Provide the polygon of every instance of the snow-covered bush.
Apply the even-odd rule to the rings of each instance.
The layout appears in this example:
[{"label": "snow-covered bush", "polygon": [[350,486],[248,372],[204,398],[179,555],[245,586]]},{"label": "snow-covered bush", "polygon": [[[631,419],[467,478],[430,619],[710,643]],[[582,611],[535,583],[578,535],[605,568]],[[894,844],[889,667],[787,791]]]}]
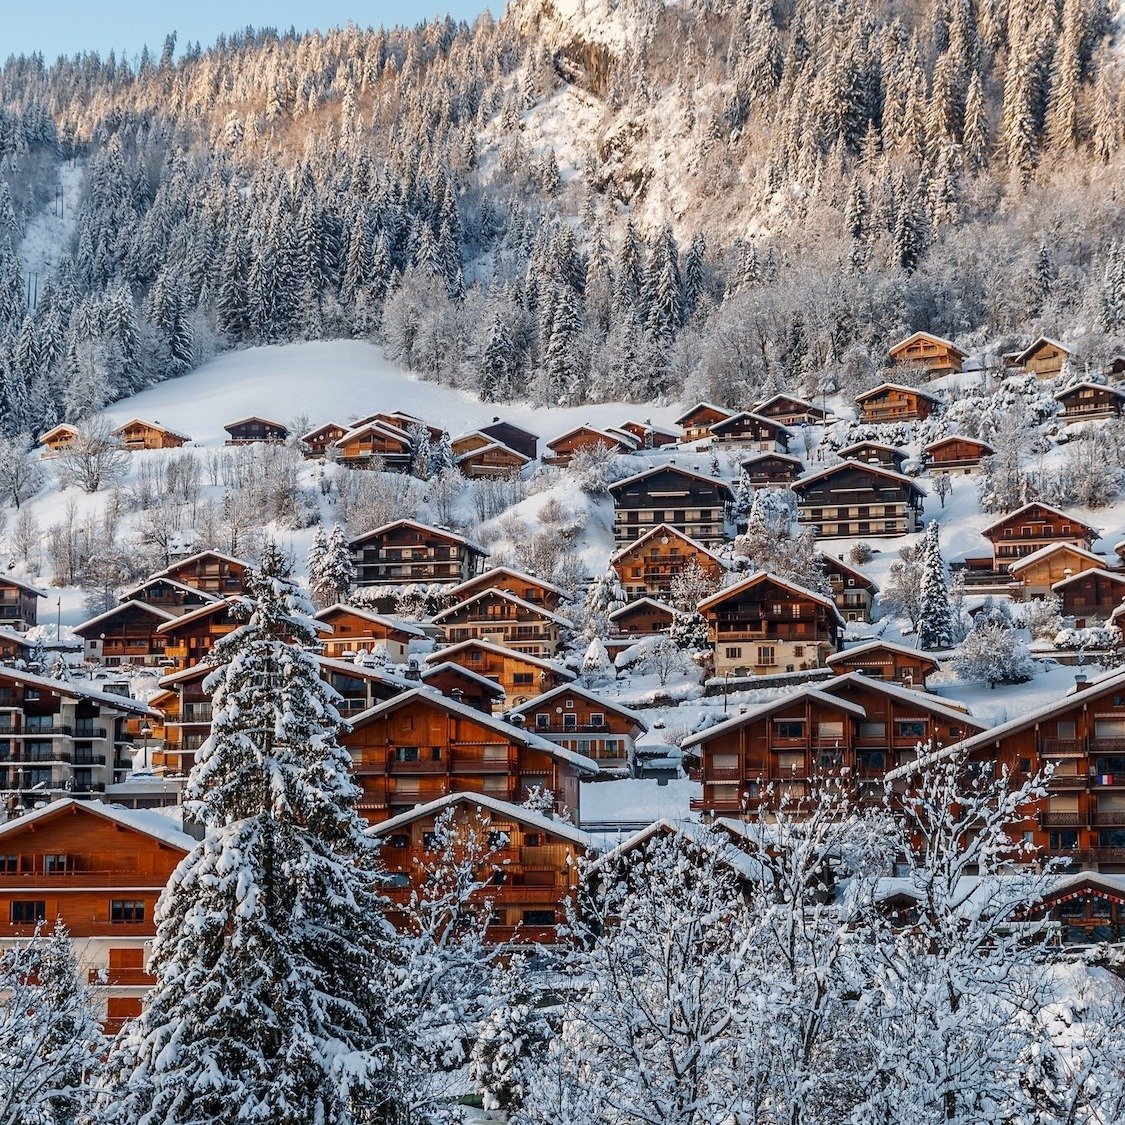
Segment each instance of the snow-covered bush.
[{"label": "snow-covered bush", "polygon": [[1025,682],[1035,675],[1035,665],[1024,642],[1020,640],[1013,629],[997,621],[979,622],[963,641],[955,661],[956,670],[963,679],[976,682],[987,682],[991,689],[1000,684]]}]

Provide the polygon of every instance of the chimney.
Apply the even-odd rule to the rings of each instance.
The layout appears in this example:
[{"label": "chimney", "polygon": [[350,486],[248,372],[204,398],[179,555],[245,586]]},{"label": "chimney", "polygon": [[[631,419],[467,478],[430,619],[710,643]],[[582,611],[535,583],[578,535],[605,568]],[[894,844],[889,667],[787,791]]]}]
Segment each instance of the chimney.
[{"label": "chimney", "polygon": [[1083,673],[1075,673],[1075,682],[1076,688],[1080,688],[1086,685],[1087,681],[1087,676]]}]

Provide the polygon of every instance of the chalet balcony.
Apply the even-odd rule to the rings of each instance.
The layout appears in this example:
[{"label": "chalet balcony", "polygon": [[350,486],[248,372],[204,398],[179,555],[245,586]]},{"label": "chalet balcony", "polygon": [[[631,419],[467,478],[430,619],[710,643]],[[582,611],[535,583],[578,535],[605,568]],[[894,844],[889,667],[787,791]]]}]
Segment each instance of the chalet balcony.
[{"label": "chalet balcony", "polygon": [[1092,818],[1095,826],[1100,827],[1125,827],[1125,810],[1111,810],[1107,811],[1098,811],[1094,813]]},{"label": "chalet balcony", "polygon": [[706,772],[706,780],[723,782],[728,781],[741,781],[743,778],[743,772],[738,768],[713,768]]},{"label": "chalet balcony", "polygon": [[420,759],[416,760],[398,760],[392,759],[387,766],[387,770],[392,776],[411,775],[435,775],[447,773],[447,764],[445,760]]},{"label": "chalet balcony", "polygon": [[1054,812],[1041,812],[1038,820],[1042,828],[1083,826],[1086,822],[1086,817],[1081,813],[1076,811]]},{"label": "chalet balcony", "polygon": [[58,722],[52,722],[44,725],[34,726],[27,725],[26,721],[22,731],[12,732],[16,737],[33,738],[40,737],[69,736],[73,735],[73,728],[69,725]]},{"label": "chalet balcony", "polygon": [[1086,775],[1056,774],[1049,780],[1048,785],[1049,790],[1082,790],[1087,788],[1089,781]]},{"label": "chalet balcony", "polygon": [[102,754],[98,754],[76,753],[73,757],[73,765],[78,766],[104,766],[106,763],[106,755]]},{"label": "chalet balcony", "polygon": [[486,941],[491,944],[539,945],[554,946],[559,944],[558,926],[489,926],[486,930]]},{"label": "chalet balcony", "polygon": [[464,772],[495,774],[507,774],[515,766],[510,756],[499,758],[488,757],[471,751],[461,750],[455,748],[452,753],[452,759],[451,768],[453,773]]},{"label": "chalet balcony", "polygon": [[1100,848],[1082,849],[1070,854],[1080,861],[1102,863],[1125,863],[1125,848],[1099,847]]},{"label": "chalet balcony", "polygon": [[731,799],[710,799],[693,797],[690,801],[690,810],[695,811],[713,811],[719,813],[741,813],[743,809],[741,800],[737,798]]},{"label": "chalet balcony", "polygon": [[141,968],[106,968],[88,970],[88,984],[93,986],[110,987],[151,987],[155,982],[155,977]]},{"label": "chalet balcony", "polygon": [[1089,783],[1091,787],[1102,788],[1125,788],[1125,774],[1113,774],[1103,775],[1092,771],[1089,777]]},{"label": "chalet balcony", "polygon": [[1082,756],[1086,753],[1084,740],[1077,739],[1041,738],[1039,742],[1039,752],[1045,756],[1054,757],[1063,757]]}]

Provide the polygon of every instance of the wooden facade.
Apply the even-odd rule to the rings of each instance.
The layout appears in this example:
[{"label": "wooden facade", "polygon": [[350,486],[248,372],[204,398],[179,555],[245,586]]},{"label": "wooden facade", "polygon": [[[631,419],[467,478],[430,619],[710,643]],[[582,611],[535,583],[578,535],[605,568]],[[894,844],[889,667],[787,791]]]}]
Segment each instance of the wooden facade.
[{"label": "wooden facade", "polygon": [[1075,618],[1075,627],[1082,628],[1108,623],[1114,612],[1121,607],[1125,596],[1125,573],[1101,568],[1091,568],[1058,581],[1052,587],[1052,592],[1060,599],[1062,615]]},{"label": "wooden facade", "polygon": [[538,458],[538,435],[507,421],[503,421],[498,417],[494,417],[491,423],[479,428],[479,432],[505,445],[533,461]]},{"label": "wooden facade", "polygon": [[939,663],[924,652],[883,640],[873,640],[841,651],[830,656],[825,663],[838,675],[856,672],[872,678],[900,684],[904,686],[925,689],[928,677],[939,670]]},{"label": "wooden facade", "polygon": [[605,639],[605,646],[610,659],[615,659],[621,652],[648,637],[667,633],[673,622],[675,615],[674,608],[652,597],[644,596],[630,601],[607,616],[611,632]]},{"label": "wooden facade", "polygon": [[189,613],[203,606],[213,604],[220,600],[214,595],[190,585],[182,583],[163,575],[158,575],[148,579],[141,584],[120,594],[119,602],[139,601],[177,615]]},{"label": "wooden facade", "polygon": [[347,431],[348,427],[336,423],[330,422],[315,428],[302,435],[299,439],[299,445],[303,456],[307,459],[315,459],[328,455]]},{"label": "wooden facade", "polygon": [[748,448],[762,452],[787,453],[792,435],[787,427],[780,423],[748,411],[742,411],[712,425],[710,432],[715,443]]},{"label": "wooden facade", "polygon": [[506,566],[488,568],[449,591],[449,597],[459,602],[486,590],[503,590],[515,595],[524,601],[555,612],[570,596],[560,587],[537,577]]},{"label": "wooden facade", "polygon": [[726,482],[670,465],[651,468],[612,485],[609,490],[615,506],[614,519],[615,540],[619,546],[636,540],[663,523],[704,544],[719,543],[726,537],[726,507],[734,497]]},{"label": "wooden facade", "polygon": [[530,463],[526,456],[498,442],[492,442],[479,448],[468,450],[456,456],[455,463],[459,471],[468,478],[483,478],[506,477],[517,475]]},{"label": "wooden facade", "polygon": [[872,440],[866,440],[851,444],[838,450],[838,456],[843,460],[852,460],[865,464],[874,464],[900,473],[909,456],[906,451],[884,443]]},{"label": "wooden facade", "polygon": [[425,640],[426,634],[423,630],[400,619],[374,613],[364,608],[338,603],[317,612],[316,619],[331,630],[321,638],[323,655],[338,659],[354,659],[362,652],[384,652],[387,663],[403,664],[408,661],[410,642]]},{"label": "wooden facade", "polygon": [[0,579],[0,627],[23,631],[35,627],[38,622],[38,601],[49,597],[46,593],[27,583],[4,574]]},{"label": "wooden facade", "polygon": [[455,792],[473,792],[508,801],[522,802],[533,788],[542,788],[555,794],[557,813],[579,814],[579,777],[598,773],[596,763],[518,727],[421,687],[401,694],[353,718],[351,730],[341,736],[341,743],[352,753],[354,778],[363,790],[359,809],[371,823],[378,823],[421,804]]},{"label": "wooden facade", "polygon": [[546,444],[546,452],[543,458],[544,463],[559,466],[567,466],[575,454],[581,451],[589,451],[602,448],[616,454],[632,454],[639,448],[639,441],[632,435],[619,431],[611,432],[588,425],[582,425],[564,433]]},{"label": "wooden facade", "polygon": [[980,532],[991,543],[993,551],[993,570],[1000,571],[1012,562],[1054,543],[1073,543],[1088,551],[1093,541],[1099,537],[1099,532],[1079,519],[1043,503],[1037,501],[1029,503],[989,524]]},{"label": "wooden facade", "polygon": [[787,488],[804,472],[803,462],[798,458],[790,455],[778,453],[760,453],[742,461],[740,465],[741,474],[756,488]]},{"label": "wooden facade", "polygon": [[369,421],[352,428],[339,438],[333,447],[335,456],[339,463],[350,468],[374,468],[392,471],[405,471],[409,469],[413,454],[413,443],[408,433],[395,427],[379,421]]},{"label": "wooden facade", "polygon": [[1019,582],[1021,596],[1025,598],[1042,597],[1049,593],[1055,583],[1086,570],[1105,568],[1109,565],[1106,559],[1070,542],[1054,542],[1009,564],[1008,569],[1015,580]]},{"label": "wooden facade", "polygon": [[141,601],[127,601],[106,612],[98,615],[75,627],[74,632],[84,641],[84,657],[88,662],[104,664],[108,666],[137,665],[153,666],[161,664],[165,659],[166,638],[159,631],[159,626],[174,619],[179,615]]},{"label": "wooden facade", "polygon": [[447,643],[455,644],[465,640],[480,639],[538,657],[552,658],[560,647],[564,629],[569,629],[570,622],[540,605],[533,604],[506,590],[485,589],[435,615],[433,621],[442,628]]},{"label": "wooden facade", "polygon": [[768,573],[758,572],[700,602],[698,611],[705,617],[714,654],[714,674],[719,675],[726,673],[763,675],[823,667],[828,656],[837,650],[844,623],[832,600]]},{"label": "wooden facade", "polygon": [[862,465],[856,462],[843,462],[796,481],[792,487],[798,499],[800,525],[816,528],[820,538],[898,536],[921,531],[924,491],[914,479],[871,465]]},{"label": "wooden facade", "polygon": [[926,693],[853,673],[817,686],[807,686],[770,702],[749,709],[684,741],[683,750],[698,762],[697,775],[703,784],[703,796],[692,801],[693,808],[717,815],[757,808],[763,802],[774,808],[780,799],[810,796],[819,779],[837,778],[850,787],[854,801],[881,804],[887,772],[916,759],[920,748],[930,743],[948,745],[984,728],[967,714],[949,707]]},{"label": "wooden facade", "polygon": [[639,449],[646,450],[661,448],[668,445],[676,444],[680,439],[679,431],[655,424],[647,419],[642,422],[631,420],[624,422],[618,429],[633,436],[639,443]]},{"label": "wooden facade", "polygon": [[62,423],[49,430],[40,437],[38,444],[45,448],[42,457],[46,458],[55,456],[71,447],[79,434],[78,428],[67,423]]},{"label": "wooden facade", "polygon": [[194,667],[206,658],[218,640],[240,626],[244,620],[239,611],[240,600],[236,598],[214,600],[192,611],[157,626],[157,634],[163,638],[163,658],[178,670]]},{"label": "wooden facade", "polygon": [[0,668],[0,794],[14,806],[27,806],[60,794],[87,796],[104,793],[132,770],[135,740],[128,727],[135,719],[137,727],[160,720],[159,712],[135,700],[82,685],[59,681],[12,668]]},{"label": "wooden facade", "polygon": [[481,793],[455,793],[427,803],[375,826],[370,832],[380,840],[380,859],[390,878],[386,893],[392,904],[391,918],[401,929],[406,927],[405,916],[393,908],[407,902],[413,893],[425,899],[428,874],[442,859],[435,851],[434,832],[438,818],[453,815],[459,857],[480,859],[475,879],[483,886],[478,895],[481,909],[489,908],[489,921],[484,938],[491,944],[510,946],[554,946],[561,943],[560,933],[579,891],[580,860],[593,850],[590,836],[574,826]]},{"label": "wooden facade", "polygon": [[754,413],[787,426],[823,424],[827,416],[825,410],[797,397],[778,393],[752,407]]},{"label": "wooden facade", "polygon": [[648,723],[636,712],[607,701],[576,684],[566,684],[514,709],[510,714],[520,717],[527,729],[548,740],[597,761],[602,768],[613,767],[627,768],[631,766],[636,738],[650,729]]},{"label": "wooden facade", "polygon": [[960,471],[964,473],[970,473],[976,470],[983,459],[993,455],[995,451],[988,443],[962,435],[948,435],[927,444],[924,448],[928,470],[932,472],[943,472]]},{"label": "wooden facade", "polygon": [[156,902],[176,867],[196,843],[164,816],[65,798],[0,825],[0,947],[11,947],[32,937],[39,922],[49,932],[60,920],[74,941],[81,981],[90,985],[106,1032],[115,1035],[126,1021],[140,1014],[144,996],[155,980],[146,971],[148,949],[156,933],[153,915]]},{"label": "wooden facade", "polygon": [[284,424],[256,416],[252,416],[223,426],[229,436],[226,445],[250,444],[259,442],[272,443],[283,443],[289,438],[289,430]]},{"label": "wooden facade", "polygon": [[442,661],[427,665],[421,670],[420,679],[422,686],[435,690],[448,697],[490,715],[498,706],[502,706],[505,698],[504,688],[497,683],[452,661]]},{"label": "wooden facade", "polygon": [[1125,393],[1115,387],[1088,382],[1081,382],[1072,385],[1057,393],[1054,397],[1063,407],[1062,418],[1067,425],[1085,421],[1121,417],[1125,401]]},{"label": "wooden facade", "polygon": [[871,622],[875,596],[878,592],[878,587],[871,579],[839,558],[831,555],[822,555],[822,559],[831,586],[833,600],[845,622],[862,621]]},{"label": "wooden facade", "polygon": [[872,424],[908,421],[922,421],[929,417],[940,403],[936,398],[919,389],[894,383],[885,383],[856,396],[860,420]]},{"label": "wooden facade", "polygon": [[355,569],[357,586],[394,586],[408,584],[459,584],[480,573],[487,551],[452,531],[402,519],[382,526],[352,540],[349,545]]},{"label": "wooden facade", "polygon": [[426,658],[427,665],[448,661],[456,663],[502,687],[505,694],[505,707],[517,706],[534,697],[576,678],[575,674],[560,664],[482,640],[468,640],[439,650]]},{"label": "wooden facade", "polygon": [[889,348],[888,353],[891,360],[896,364],[922,369],[935,376],[961,372],[967,354],[950,341],[927,332],[917,331]]},{"label": "wooden facade", "polygon": [[1070,355],[1070,351],[1062,344],[1050,338],[1040,337],[1025,350],[1014,357],[1015,365],[1027,373],[1032,374],[1038,379],[1053,379],[1060,375]]},{"label": "wooden facade", "polygon": [[173,563],[155,576],[167,577],[177,582],[197,588],[218,597],[225,597],[246,593],[246,583],[249,566],[243,560],[212,550],[205,550]]},{"label": "wooden facade", "polygon": [[150,422],[137,417],[113,429],[112,433],[121,443],[124,448],[130,451],[170,449],[183,447],[191,438],[169,429],[156,422]]},{"label": "wooden facade", "polygon": [[688,442],[710,437],[711,426],[734,415],[735,411],[706,402],[699,402],[675,419],[676,425],[680,426],[683,432],[683,441]]},{"label": "wooden facade", "polygon": [[616,552],[610,559],[610,564],[616,572],[625,591],[631,598],[646,595],[658,598],[665,597],[670,593],[673,578],[693,561],[710,577],[718,583],[725,569],[720,558],[706,547],[675,527],[661,523]]}]

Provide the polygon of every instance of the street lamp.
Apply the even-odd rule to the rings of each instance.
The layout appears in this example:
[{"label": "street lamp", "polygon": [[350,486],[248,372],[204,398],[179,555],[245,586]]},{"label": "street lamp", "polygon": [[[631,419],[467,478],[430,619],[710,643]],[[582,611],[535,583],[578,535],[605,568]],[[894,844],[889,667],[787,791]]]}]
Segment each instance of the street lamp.
[{"label": "street lamp", "polygon": [[147,769],[151,768],[151,764],[149,760],[149,755],[148,738],[153,734],[153,729],[146,721],[139,730],[143,738],[142,764],[142,768]]}]

